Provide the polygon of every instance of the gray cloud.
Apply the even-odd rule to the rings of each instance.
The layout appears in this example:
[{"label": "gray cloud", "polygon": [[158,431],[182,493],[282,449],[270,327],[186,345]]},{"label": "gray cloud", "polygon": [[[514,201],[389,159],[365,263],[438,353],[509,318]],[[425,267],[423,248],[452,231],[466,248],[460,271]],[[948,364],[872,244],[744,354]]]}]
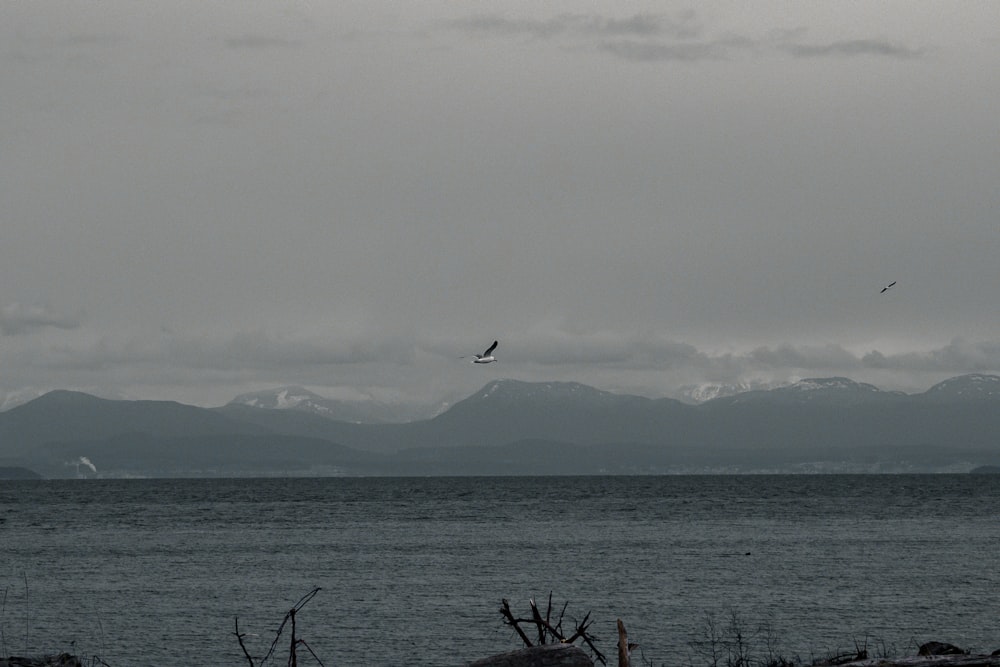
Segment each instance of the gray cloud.
[{"label": "gray cloud", "polygon": [[907,352],[887,355],[877,351],[871,351],[862,357],[862,363],[869,368],[903,371],[948,372],[964,373],[969,372],[995,372],[1000,370],[1000,341],[971,342],[957,338],[941,348],[923,352]]},{"label": "gray cloud", "polygon": [[80,316],[76,314],[66,314],[57,312],[45,305],[29,305],[15,302],[0,308],[0,334],[7,336],[26,334],[37,330],[51,327],[52,328],[68,330],[78,328],[80,324]]},{"label": "gray cloud", "polygon": [[27,35],[18,31],[0,53],[0,58],[10,64],[38,67],[44,65],[59,64],[70,69],[86,69],[106,66],[108,58],[129,45],[129,38],[124,34],[113,32],[102,32],[74,33],[58,38],[35,34]]},{"label": "gray cloud", "polygon": [[681,365],[688,365],[704,358],[703,354],[689,344],[666,340],[609,332],[600,332],[589,334],[576,334],[558,331],[530,332],[523,340],[503,343],[497,354],[504,358],[509,354],[504,348],[509,348],[512,360],[545,368],[573,366],[599,367],[629,369],[667,369]]},{"label": "gray cloud", "polygon": [[754,367],[772,370],[786,369],[801,370],[828,370],[833,369],[844,370],[861,368],[861,363],[857,356],[838,345],[830,344],[818,346],[782,344],[775,347],[758,347],[743,357],[746,363]]},{"label": "gray cloud", "polygon": [[702,32],[694,21],[693,13],[682,13],[675,21],[659,14],[638,14],[624,18],[610,18],[596,15],[564,14],[547,19],[514,19],[495,14],[483,14],[455,20],[449,24],[452,28],[467,32],[504,37],[526,37],[540,39],[550,38],[559,35],[594,35],[608,37],[627,35],[641,37],[649,37],[669,35],[674,38],[693,38]]},{"label": "gray cloud", "polygon": [[676,20],[668,18],[662,15],[646,14],[639,14],[623,19],[619,19],[599,17],[584,17],[581,21],[583,31],[593,34],[604,36],[630,35],[647,37],[669,35],[675,38],[695,38],[701,33],[701,28],[694,20],[693,11],[680,15]]},{"label": "gray cloud", "polygon": [[292,40],[261,35],[243,35],[243,36],[228,38],[224,40],[224,44],[231,49],[248,50],[258,50],[279,49],[296,48],[301,46],[301,42],[297,40]]},{"label": "gray cloud", "polygon": [[668,340],[619,337],[567,336],[561,339],[551,336],[520,346],[520,360],[546,366],[608,366],[626,370],[650,369],[691,372],[705,378],[733,381],[765,375],[788,378],[809,374],[852,375],[871,370],[907,372],[911,371],[959,374],[974,372],[1000,372],[1000,342],[988,341],[973,343],[957,339],[940,348],[917,352],[885,353],[874,351],[863,354],[854,353],[837,344],[812,345],[784,343],[772,346],[758,346],[747,352],[710,352],[688,343]]},{"label": "gray cloud", "polygon": [[[957,339],[942,347],[919,351],[854,353],[837,344],[814,345],[785,343],[739,351],[716,351],[664,337],[612,332],[595,333],[545,329],[500,339],[497,364],[478,368],[459,357],[481,349],[466,342],[432,337],[403,337],[388,333],[377,335],[309,336],[253,331],[217,336],[162,332],[154,335],[122,337],[105,336],[96,341],[24,349],[5,365],[5,388],[12,393],[23,387],[77,388],[110,396],[126,387],[146,387],[145,394],[172,388],[192,403],[221,404],[243,390],[286,384],[350,389],[415,402],[463,398],[493,378],[508,377],[530,381],[573,380],[598,387],[654,397],[675,395],[682,385],[784,383],[807,377],[846,376],[888,389],[923,390],[946,377],[972,372],[1000,372],[1000,341],[967,342]],[[18,381],[23,376],[32,378],[31,384]]]},{"label": "gray cloud", "polygon": [[77,33],[69,36],[63,41],[66,45],[87,47],[91,46],[98,47],[116,47],[127,41],[127,37],[118,33]]},{"label": "gray cloud", "polygon": [[[895,12],[861,2],[834,11],[817,5],[700,3],[687,13],[653,2],[560,12],[541,5],[494,3],[478,17],[463,3],[320,3],[295,10],[276,2],[246,14],[225,3],[134,4],[108,0],[67,18],[54,3],[7,3],[0,26],[0,90],[3,302],[60,304],[56,307],[13,305],[0,312],[1,388],[100,387],[102,392],[210,403],[270,384],[389,390],[420,397],[467,396],[490,379],[573,380],[612,390],[664,396],[687,383],[843,375],[889,388],[926,387],[943,375],[997,371],[995,342],[999,330],[996,215],[1000,169],[992,143],[999,91],[969,70],[970,61],[997,68],[983,9],[959,4],[944,22],[932,12]],[[496,337],[500,363],[480,368],[457,357],[484,349]],[[881,296],[877,290],[894,278],[900,285]]]},{"label": "gray cloud", "polygon": [[886,40],[868,39],[853,39],[820,44],[780,43],[776,45],[778,49],[797,57],[805,58],[851,56],[879,56],[908,59],[919,57],[924,54],[924,50],[912,48]]},{"label": "gray cloud", "polygon": [[[804,373],[848,375],[868,370],[921,371],[960,374],[964,373],[1000,371],[1000,340],[971,343],[958,339],[940,348],[917,352],[885,353],[875,351],[859,354],[833,343],[820,345],[783,343],[769,346],[758,346],[746,352],[712,352],[690,343],[656,337],[611,333],[578,334],[550,330],[528,334],[520,341],[502,341],[496,355],[507,364],[530,364],[543,368],[613,368],[625,371],[684,371],[706,378],[734,381],[763,374],[784,378],[799,377]],[[420,346],[444,357],[448,356],[440,344],[428,342]]]},{"label": "gray cloud", "polygon": [[132,337],[125,339],[105,337],[94,343],[81,346],[64,345],[53,349],[45,364],[50,367],[77,370],[105,370],[112,368],[163,366],[211,371],[265,371],[280,369],[291,374],[298,373],[304,368],[326,367],[377,362],[405,364],[412,360],[413,349],[392,338],[378,339],[363,337],[323,340],[315,338],[289,337],[262,332],[240,332],[228,337],[184,336],[165,333],[159,336]]},{"label": "gray cloud", "polygon": [[624,41],[609,41],[600,45],[599,49],[622,59],[639,62],[672,61],[690,62],[714,59],[720,59],[725,57],[727,50],[724,46],[716,43],[690,43],[668,44],[652,42]]},{"label": "gray cloud", "polygon": [[800,58],[867,56],[902,58],[917,58],[924,52],[887,39],[859,38],[812,44],[800,39],[806,34],[806,29],[772,31],[769,37],[757,38],[735,34],[709,39],[703,37],[704,32],[693,11],[687,11],[672,19],[660,14],[639,14],[622,19],[591,15],[565,14],[547,19],[510,18],[499,14],[476,15],[451,22],[451,27],[465,32],[503,37],[526,37],[536,39],[550,39],[558,36],[585,37],[599,37],[605,40],[596,45],[597,50],[625,60],[640,62],[670,61],[689,62],[727,58],[740,53],[760,54],[768,51],[784,53]]}]

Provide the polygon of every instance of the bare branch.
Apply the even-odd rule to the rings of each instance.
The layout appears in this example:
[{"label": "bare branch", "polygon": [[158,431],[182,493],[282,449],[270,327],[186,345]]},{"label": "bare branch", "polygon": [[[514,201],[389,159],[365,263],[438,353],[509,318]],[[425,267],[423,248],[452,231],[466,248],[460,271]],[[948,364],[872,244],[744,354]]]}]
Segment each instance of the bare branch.
[{"label": "bare branch", "polygon": [[519,624],[521,620],[515,618],[510,609],[509,602],[505,597],[502,601],[500,612],[504,618],[506,624],[511,626],[517,633],[520,636],[526,647],[531,647],[533,644],[521,628]]},{"label": "bare branch", "polygon": [[289,665],[295,665],[294,658],[295,658],[294,649],[295,644],[294,629],[294,619],[295,613],[307,604],[321,590],[318,586],[301,598],[292,609],[287,612],[265,657],[261,660],[260,665],[262,667],[267,660],[271,658],[276,648],[286,624],[291,620],[292,622],[292,631],[293,635],[289,660]]},{"label": "bare branch", "polygon": [[324,667],[324,664],[311,648],[305,640],[299,640],[298,642],[300,645],[304,646],[317,662],[319,663],[320,667]]},{"label": "bare branch", "polygon": [[528,601],[532,612],[532,621],[535,623],[538,635],[538,640],[539,644],[546,644],[546,637],[545,622],[541,617],[533,598]]},{"label": "bare branch", "polygon": [[235,631],[234,633],[238,640],[239,645],[243,652],[249,663],[250,667],[255,667],[253,660],[243,641],[244,634],[239,631],[238,622],[238,617],[235,617]]}]

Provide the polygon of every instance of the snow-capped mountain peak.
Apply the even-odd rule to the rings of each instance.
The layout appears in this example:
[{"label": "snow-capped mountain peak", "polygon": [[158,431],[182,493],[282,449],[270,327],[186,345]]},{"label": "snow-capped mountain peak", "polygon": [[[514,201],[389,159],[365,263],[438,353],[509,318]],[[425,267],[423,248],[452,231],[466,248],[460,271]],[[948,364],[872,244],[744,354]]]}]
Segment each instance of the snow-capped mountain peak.
[{"label": "snow-capped mountain peak", "polygon": [[806,378],[790,384],[767,390],[754,390],[716,399],[731,404],[757,404],[766,403],[792,405],[820,404],[833,405],[849,405],[874,401],[893,401],[905,395],[900,392],[884,391],[873,385],[854,381],[844,377],[827,377],[825,378]]},{"label": "snow-capped mountain peak", "polygon": [[726,384],[718,384],[708,383],[696,385],[689,385],[682,387],[679,391],[679,395],[683,401],[697,404],[723,397],[727,397],[753,391],[767,391],[787,386],[787,383],[780,383],[751,380]]},{"label": "snow-capped mountain peak", "polygon": [[933,386],[924,393],[924,397],[942,400],[948,399],[963,400],[973,399],[978,400],[987,400],[1000,399],[1000,376],[974,373],[955,377],[945,380]]},{"label": "snow-capped mountain peak", "polygon": [[499,379],[489,383],[466,400],[473,402],[489,401],[498,402],[539,401],[572,402],[595,404],[600,403],[614,403],[639,397],[613,393],[575,382],[562,381],[540,382],[527,382],[510,379]]},{"label": "snow-capped mountain peak", "polygon": [[230,404],[244,405],[254,408],[276,410],[288,410],[306,412],[333,420],[359,423],[368,422],[374,423],[396,420],[391,407],[373,400],[364,400],[346,401],[327,398],[299,386],[284,386],[278,388],[242,394],[233,399]]},{"label": "snow-capped mountain peak", "polygon": [[323,397],[302,387],[294,386],[287,386],[273,389],[242,394],[234,398],[231,403],[267,409],[284,409],[303,408],[308,409],[318,407],[315,403],[326,401]]},{"label": "snow-capped mountain peak", "polygon": [[805,378],[785,388],[789,391],[808,392],[820,391],[829,392],[849,391],[871,393],[882,391],[870,384],[857,382],[845,377],[829,377],[827,378]]}]

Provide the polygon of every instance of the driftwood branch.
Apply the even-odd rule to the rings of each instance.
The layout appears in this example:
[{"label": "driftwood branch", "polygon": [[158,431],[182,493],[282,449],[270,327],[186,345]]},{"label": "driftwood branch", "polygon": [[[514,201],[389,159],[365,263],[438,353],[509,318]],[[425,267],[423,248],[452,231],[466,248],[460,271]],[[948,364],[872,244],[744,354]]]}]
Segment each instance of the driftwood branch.
[{"label": "driftwood branch", "polygon": [[317,587],[305,595],[288,611],[279,627],[267,653],[259,663],[255,663],[243,640],[246,635],[240,632],[237,617],[235,621],[235,635],[246,659],[251,667],[262,667],[274,654],[286,626],[290,625],[289,653],[287,667],[297,667],[297,650],[301,645],[310,653],[319,665],[323,667],[322,662],[305,640],[297,637],[296,628],[296,614],[320,592],[321,588]]},{"label": "driftwood branch", "polygon": [[629,644],[626,630],[621,618],[617,619],[618,641],[618,667],[630,667],[630,653],[632,648]]},{"label": "driftwood branch", "polygon": [[586,639],[587,635],[587,631],[591,623],[590,619],[590,612],[588,612],[577,626],[576,630],[572,636],[564,641],[571,643],[578,638],[582,638]]},{"label": "driftwood branch", "polygon": [[593,653],[596,659],[606,666],[607,662],[606,657],[601,653],[593,643],[594,639],[593,637],[584,631],[580,635],[583,641]]},{"label": "driftwood branch", "polygon": [[533,644],[521,628],[519,624],[522,619],[516,619],[510,609],[509,601],[505,598],[502,601],[500,612],[505,619],[505,623],[513,628],[518,634],[524,643],[526,647],[531,647]]},{"label": "driftwood branch", "polygon": [[[541,646],[555,644],[572,644],[579,639],[589,648],[595,659],[603,664],[607,664],[604,656],[594,643],[595,638],[587,632],[591,623],[589,611],[582,621],[578,623],[573,634],[567,638],[562,629],[562,621],[568,604],[563,606],[555,625],[552,624],[552,602],[550,593],[544,618],[534,599],[529,599],[531,618],[519,618],[514,616],[507,599],[502,600],[500,611],[506,625],[511,626],[519,636],[526,647]],[[537,644],[532,642],[522,625],[534,625],[534,633],[537,638]]]},{"label": "driftwood branch", "polygon": [[532,614],[532,620],[536,626],[538,637],[538,644],[540,645],[548,643],[546,640],[547,631],[552,631],[547,621],[542,619],[534,600],[535,599],[528,599]]},{"label": "driftwood branch", "polygon": [[234,633],[237,638],[239,645],[243,652],[249,663],[250,667],[254,667],[253,659],[243,641],[244,633],[239,632],[238,617],[235,617],[235,629]]},{"label": "driftwood branch", "polygon": [[321,667],[324,665],[321,660],[307,643],[304,639],[298,640],[298,644],[305,647],[306,649],[313,657]]},{"label": "driftwood branch", "polygon": [[301,598],[292,609],[287,612],[282,623],[279,628],[268,652],[260,663],[261,667],[272,656],[284,629],[287,623],[291,620],[292,628],[292,638],[290,646],[290,652],[288,664],[292,666],[296,665],[296,659],[295,650],[297,645],[294,628],[295,620],[295,614],[300,610],[314,597],[320,592],[321,588],[317,587]]}]

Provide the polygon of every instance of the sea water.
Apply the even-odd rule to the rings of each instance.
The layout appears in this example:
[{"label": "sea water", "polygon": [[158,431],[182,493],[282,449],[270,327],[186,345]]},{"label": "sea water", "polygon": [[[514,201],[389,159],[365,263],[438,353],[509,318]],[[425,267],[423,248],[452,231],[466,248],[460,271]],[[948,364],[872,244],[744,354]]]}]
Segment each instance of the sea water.
[{"label": "sea water", "polygon": [[[947,641],[978,652],[1000,648],[1000,476],[976,475],[756,476],[372,478],[0,481],[0,654],[42,654],[67,650],[118,667],[137,665],[248,665],[235,633],[237,624],[247,650],[259,660],[271,645],[287,612],[314,589],[321,589],[295,614],[295,632],[326,665],[457,665],[522,645],[497,612],[504,597],[517,615],[528,616],[532,597],[545,610],[551,592],[555,619],[565,608],[563,627],[570,631],[589,612],[597,647],[615,663],[616,619],[622,618],[642,665],[707,665],[736,627],[758,657],[767,654],[804,661],[868,646],[869,654],[911,654],[925,640]],[[271,665],[287,663],[290,625],[286,623]],[[313,664],[304,645],[299,647],[299,664]]]}]

